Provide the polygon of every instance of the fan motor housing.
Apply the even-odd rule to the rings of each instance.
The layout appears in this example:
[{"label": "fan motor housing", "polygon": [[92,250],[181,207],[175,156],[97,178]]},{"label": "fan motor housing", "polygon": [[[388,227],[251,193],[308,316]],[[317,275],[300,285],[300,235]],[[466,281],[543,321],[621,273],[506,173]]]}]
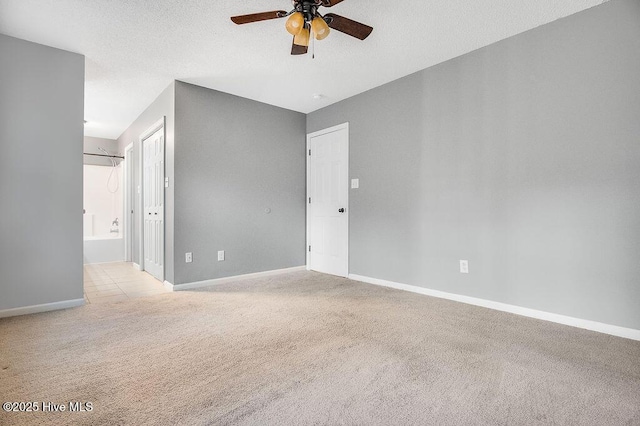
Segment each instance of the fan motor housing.
[{"label": "fan motor housing", "polygon": [[322,3],[318,1],[312,0],[294,0],[294,9],[299,12],[303,14],[306,22],[311,22],[317,15],[318,7],[322,5]]}]

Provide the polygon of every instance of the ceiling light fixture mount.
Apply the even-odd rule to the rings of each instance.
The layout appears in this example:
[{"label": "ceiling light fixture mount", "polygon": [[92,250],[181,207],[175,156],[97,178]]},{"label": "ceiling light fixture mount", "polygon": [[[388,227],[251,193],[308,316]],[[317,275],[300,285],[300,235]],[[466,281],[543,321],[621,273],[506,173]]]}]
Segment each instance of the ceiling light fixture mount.
[{"label": "ceiling light fixture mount", "polygon": [[344,0],[292,0],[294,9],[288,12],[282,10],[230,17],[232,21],[238,25],[265,20],[289,17],[286,22],[285,27],[288,32],[294,36],[291,55],[307,54],[309,42],[312,36],[319,40],[325,39],[329,34],[331,28],[362,40],[366,39],[371,33],[374,28],[341,16],[330,13],[323,16],[319,12],[319,7],[332,7]]}]

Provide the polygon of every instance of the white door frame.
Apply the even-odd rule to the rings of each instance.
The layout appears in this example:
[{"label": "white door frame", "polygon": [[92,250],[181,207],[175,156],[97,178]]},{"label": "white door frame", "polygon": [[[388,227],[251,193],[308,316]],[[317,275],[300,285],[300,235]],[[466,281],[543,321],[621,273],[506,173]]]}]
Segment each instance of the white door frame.
[{"label": "white door frame", "polygon": [[[309,200],[311,196],[309,191],[311,187],[310,164],[310,144],[311,138],[319,136],[341,130],[346,129],[347,133],[347,181],[349,182],[350,177],[349,166],[350,157],[349,122],[346,122],[335,126],[307,134],[306,141],[306,174],[307,178],[306,187],[306,198],[305,202],[306,206],[306,243],[305,247],[306,257],[306,269],[310,271],[310,252],[309,248],[310,240],[310,228],[311,214],[309,206]],[[347,256],[347,276],[349,271],[349,247],[350,243],[349,238],[350,207],[349,202],[349,190],[347,190],[346,208],[347,220],[347,225],[346,229],[347,235],[347,246],[346,250]]]},{"label": "white door frame", "polygon": [[125,158],[122,163],[124,164],[124,180],[123,184],[124,188],[124,207],[123,222],[125,251],[125,262],[132,262],[132,225],[133,225],[131,212],[135,203],[132,197],[135,192],[133,187],[134,183],[133,176],[133,143],[131,143],[124,148],[124,156]]},{"label": "white door frame", "polygon": [[[138,151],[139,157],[139,171],[138,175],[139,181],[138,192],[139,196],[137,221],[138,225],[138,230],[137,234],[139,239],[139,263],[140,270],[144,270],[144,191],[144,177],[143,173],[144,169],[144,150],[143,142],[159,130],[163,128],[163,141],[164,145],[163,150],[166,159],[166,126],[165,124],[166,118],[167,117],[163,116],[144,132],[139,136],[139,147]],[[162,233],[166,234],[166,212],[165,203],[166,197],[163,198],[163,213],[165,228]],[[165,258],[165,248],[163,243],[162,252],[163,264],[162,271],[164,280]],[[166,241],[166,235],[163,235],[163,241]],[[166,161],[163,163],[166,165]],[[166,168],[165,175],[166,177]]]}]

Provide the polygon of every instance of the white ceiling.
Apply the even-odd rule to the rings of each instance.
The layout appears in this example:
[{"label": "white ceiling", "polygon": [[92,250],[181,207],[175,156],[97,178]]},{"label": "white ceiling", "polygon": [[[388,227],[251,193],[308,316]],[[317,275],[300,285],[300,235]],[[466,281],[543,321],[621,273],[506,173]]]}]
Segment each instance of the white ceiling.
[{"label": "white ceiling", "polygon": [[[23,0],[0,0],[0,33],[86,55],[85,118],[89,121],[84,132],[88,136],[117,138],[172,80],[177,79],[297,111],[307,113],[409,74],[604,2],[596,0],[347,0],[331,8],[332,12],[375,27],[369,39],[361,41],[335,31],[326,39],[315,44],[315,60],[309,55],[291,57],[290,52],[292,38],[284,29],[285,19],[266,21],[239,26],[230,21],[229,16],[281,9],[289,10],[292,3],[288,0]],[[325,95],[320,99],[313,99],[313,94]]]}]

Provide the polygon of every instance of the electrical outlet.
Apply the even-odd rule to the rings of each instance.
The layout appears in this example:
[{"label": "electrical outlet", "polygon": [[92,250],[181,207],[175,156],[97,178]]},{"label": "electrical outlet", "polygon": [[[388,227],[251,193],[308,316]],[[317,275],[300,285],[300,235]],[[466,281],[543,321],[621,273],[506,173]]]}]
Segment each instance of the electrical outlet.
[{"label": "electrical outlet", "polygon": [[225,254],[224,250],[220,250],[222,251],[218,251],[218,261],[224,261],[225,259]]},{"label": "electrical outlet", "polygon": [[192,254],[191,252],[187,252],[186,254],[185,252],[185,262],[187,263],[191,263],[193,261],[192,258]]},{"label": "electrical outlet", "polygon": [[460,260],[460,273],[467,274],[469,273],[469,269],[468,260]]},{"label": "electrical outlet", "polygon": [[351,179],[351,188],[354,189],[358,189],[359,187],[359,179],[357,178],[353,178],[355,179]]}]

